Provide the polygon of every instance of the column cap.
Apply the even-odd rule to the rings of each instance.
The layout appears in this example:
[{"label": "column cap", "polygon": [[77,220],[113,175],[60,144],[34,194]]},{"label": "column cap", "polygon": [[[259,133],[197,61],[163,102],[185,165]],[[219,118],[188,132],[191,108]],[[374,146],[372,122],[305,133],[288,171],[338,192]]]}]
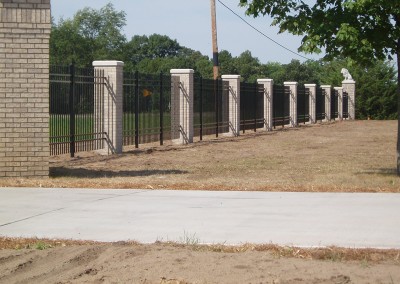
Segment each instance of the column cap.
[{"label": "column cap", "polygon": [[344,84],[354,84],[357,82],[353,80],[345,80],[341,82]]},{"label": "column cap", "polygon": [[284,82],[284,85],[296,85],[297,87],[298,83],[299,82],[294,82],[288,81],[290,82]]},{"label": "column cap", "polygon": [[329,85],[321,85],[321,88],[330,88],[333,86]]},{"label": "column cap", "polygon": [[262,78],[264,79],[257,79],[257,83],[272,83],[275,81],[272,79]]},{"label": "column cap", "polygon": [[224,79],[239,79],[242,77],[239,75],[222,75],[221,78]]},{"label": "column cap", "polygon": [[343,87],[334,87],[334,90],[343,90]]},{"label": "column cap", "polygon": [[92,64],[95,67],[109,67],[124,66],[124,62],[120,61],[93,61]]},{"label": "column cap", "polygon": [[309,84],[304,84],[305,87],[315,87],[318,85],[316,84],[313,83]]},{"label": "column cap", "polygon": [[171,69],[170,72],[170,74],[193,74],[194,72],[194,70],[192,69]]}]

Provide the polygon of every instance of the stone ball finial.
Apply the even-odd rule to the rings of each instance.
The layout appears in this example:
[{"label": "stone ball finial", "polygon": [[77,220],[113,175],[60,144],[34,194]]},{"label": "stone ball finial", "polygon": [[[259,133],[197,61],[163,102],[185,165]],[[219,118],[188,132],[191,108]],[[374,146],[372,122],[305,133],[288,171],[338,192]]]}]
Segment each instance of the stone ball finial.
[{"label": "stone ball finial", "polygon": [[341,70],[341,74],[343,75],[345,80],[353,80],[352,76],[351,75],[347,69],[346,68],[342,68]]}]

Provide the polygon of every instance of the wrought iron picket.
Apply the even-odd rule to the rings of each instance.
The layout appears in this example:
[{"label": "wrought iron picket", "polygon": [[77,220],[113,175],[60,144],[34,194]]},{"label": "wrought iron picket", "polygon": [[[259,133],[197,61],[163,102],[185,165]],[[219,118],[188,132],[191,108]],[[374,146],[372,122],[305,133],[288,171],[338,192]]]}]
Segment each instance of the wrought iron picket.
[{"label": "wrought iron picket", "polygon": [[95,150],[103,148],[103,141],[105,138],[105,134],[103,130],[103,108],[101,104],[104,96],[104,72],[93,68],[80,68],[70,65],[69,67],[65,66],[50,66],[50,155],[57,155],[69,153],[72,158],[76,152]]}]

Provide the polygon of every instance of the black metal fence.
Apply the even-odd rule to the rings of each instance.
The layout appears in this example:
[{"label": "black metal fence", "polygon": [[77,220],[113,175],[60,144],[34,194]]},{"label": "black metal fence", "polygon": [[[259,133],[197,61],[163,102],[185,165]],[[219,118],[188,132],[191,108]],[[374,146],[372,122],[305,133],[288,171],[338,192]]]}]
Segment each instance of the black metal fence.
[{"label": "black metal fence", "polygon": [[348,119],[349,115],[349,97],[347,92],[343,92],[343,119]]},{"label": "black metal fence", "polygon": [[137,147],[142,143],[159,142],[162,146],[165,140],[171,140],[171,76],[160,74],[142,74],[137,72],[133,73],[124,72],[123,91],[123,145],[134,145]]},{"label": "black metal fence", "polygon": [[309,101],[310,100],[309,89],[302,85],[303,86],[298,86],[297,91],[298,98],[297,99],[297,115],[298,123],[304,123],[304,124],[310,120]]},{"label": "black metal fence", "polygon": [[50,103],[49,107],[50,115],[50,155],[57,155],[70,153],[72,158],[76,152],[94,150],[103,148],[103,141],[106,136],[104,132],[103,121],[103,107],[100,105],[103,101],[104,93],[103,89],[104,79],[104,72],[91,68],[79,68],[71,65],[69,66],[50,66]]},{"label": "black metal fence", "polygon": [[290,87],[288,86],[274,85],[273,92],[273,125],[275,129],[277,127],[275,126],[280,126],[284,127],[284,125],[290,124]]},{"label": "black metal fence", "polygon": [[240,128],[245,134],[245,131],[251,129],[255,131],[258,128],[263,128],[265,124],[264,119],[264,86],[256,83],[240,83]]},{"label": "black metal fence", "polygon": [[204,135],[218,135],[229,131],[228,101],[229,91],[229,83],[219,80],[205,79],[199,76],[195,76],[194,79],[194,135],[199,137],[201,141]]},{"label": "black metal fence", "polygon": [[326,119],[325,101],[326,99],[326,91],[320,87],[317,87],[316,94],[316,120],[322,120]]},{"label": "black metal fence", "polygon": [[331,93],[331,116],[330,118],[334,120],[339,117],[339,95],[338,90],[334,90],[334,88]]},{"label": "black metal fence", "polygon": [[[50,155],[56,155],[70,153],[72,158],[76,152],[102,149],[107,135],[104,130],[104,86],[106,82],[103,71],[92,68],[79,68],[72,66],[50,66]],[[170,75],[156,74],[143,74],[136,73],[124,73],[123,88],[123,144],[139,146],[140,143],[158,142],[163,145],[164,141],[172,139],[171,126],[171,94],[172,84]],[[198,76],[194,76],[194,134],[202,140],[204,135],[218,135],[229,131],[229,82],[218,80],[204,79]],[[240,127],[243,132],[264,127],[264,86],[256,83],[240,83]],[[275,85],[273,89],[273,127],[290,125],[290,86]],[[310,118],[310,94],[308,89],[303,86],[298,87],[297,115],[298,123],[306,123]],[[316,94],[316,120],[322,120],[327,118],[325,107],[326,92],[318,86]],[[338,118],[338,92],[333,90],[331,98],[331,119]],[[348,118],[349,94],[343,93],[343,118]]]}]

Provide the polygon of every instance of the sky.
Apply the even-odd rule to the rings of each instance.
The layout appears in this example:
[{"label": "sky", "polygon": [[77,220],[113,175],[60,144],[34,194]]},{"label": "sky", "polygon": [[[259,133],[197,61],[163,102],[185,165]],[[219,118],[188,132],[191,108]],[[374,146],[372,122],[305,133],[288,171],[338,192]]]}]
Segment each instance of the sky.
[{"label": "sky", "polygon": [[[210,0],[86,0],[51,0],[52,6],[52,15],[56,22],[61,18],[72,18],[77,11],[86,7],[99,9],[111,1],[117,11],[125,11],[127,24],[123,31],[128,40],[135,35],[146,35],[157,34],[166,35],[173,39],[177,40],[180,45],[199,51],[203,54],[212,57],[211,12]],[[302,61],[306,60],[282,48],[252,29],[216,0],[218,41],[219,50],[227,50],[234,56],[238,56],[243,52],[248,50],[263,63],[272,62],[289,63],[293,58]],[[278,34],[278,27],[270,27],[271,19],[266,17],[254,18],[245,15],[245,9],[238,6],[239,0],[220,0],[247,21],[269,37],[296,53],[302,38],[288,34]],[[322,55],[300,53],[306,57],[312,59],[320,59]]]}]

